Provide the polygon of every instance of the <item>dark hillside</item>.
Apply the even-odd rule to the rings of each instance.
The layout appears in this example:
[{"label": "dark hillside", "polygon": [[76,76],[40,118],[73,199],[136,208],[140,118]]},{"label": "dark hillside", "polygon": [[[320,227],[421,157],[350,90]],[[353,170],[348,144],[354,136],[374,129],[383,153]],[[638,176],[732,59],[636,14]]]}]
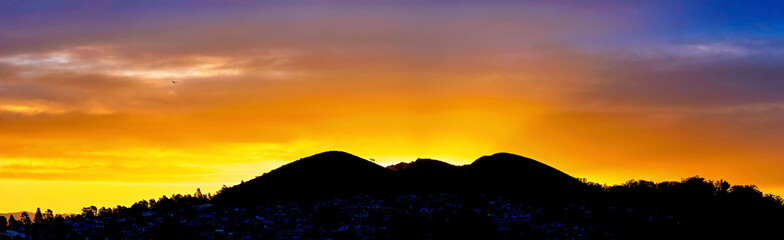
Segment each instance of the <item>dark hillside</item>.
[{"label": "dark hillside", "polygon": [[461,168],[441,161],[430,159],[419,159],[411,163],[405,168],[396,172],[399,180],[395,182],[400,184],[399,189],[404,192],[427,192],[431,193],[454,192],[459,190],[463,187],[459,183],[461,177]]},{"label": "dark hillside", "polygon": [[280,201],[322,199],[360,194],[398,194],[412,192],[425,193],[498,194],[524,199],[548,199],[572,196],[584,188],[584,184],[563,172],[531,159],[507,153],[500,153],[480,158],[470,165],[456,166],[441,161],[430,159],[419,159],[414,162],[395,165],[397,170],[382,167],[374,163],[345,152],[332,151],[318,154],[290,163],[254,179],[227,189],[216,195],[213,201],[220,204],[251,204],[270,201]]},{"label": "dark hillside", "polygon": [[331,151],[310,156],[288,164],[247,182],[225,189],[212,200],[217,203],[239,204],[269,201],[305,200],[326,198],[356,194],[367,194],[379,192],[381,187],[386,186],[391,178],[393,171],[366,160],[345,152]]},{"label": "dark hillside", "polygon": [[527,199],[561,199],[565,197],[573,197],[585,189],[585,185],[576,179],[552,167],[531,159],[517,155],[506,153],[497,153],[489,156],[483,156],[465,167],[465,177],[462,182],[467,189],[474,192],[502,194]]}]

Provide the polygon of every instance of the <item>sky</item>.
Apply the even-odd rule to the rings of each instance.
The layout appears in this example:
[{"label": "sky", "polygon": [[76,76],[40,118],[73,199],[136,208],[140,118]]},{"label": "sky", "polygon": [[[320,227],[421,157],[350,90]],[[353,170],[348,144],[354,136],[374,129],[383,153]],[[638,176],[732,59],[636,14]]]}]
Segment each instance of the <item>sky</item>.
[{"label": "sky", "polygon": [[459,165],[496,152],[509,152],[535,159],[572,175],[599,183],[618,184],[630,179],[668,181],[698,175],[710,179],[724,179],[733,184],[756,184],[763,192],[784,195],[784,3],[775,1],[257,1],[45,1],[1,0],[0,9],[0,212],[34,211],[36,207],[62,212],[78,212],[83,206],[115,206],[176,193],[209,192],[253,178],[289,162],[327,150],[343,150],[384,165],[430,157]]}]

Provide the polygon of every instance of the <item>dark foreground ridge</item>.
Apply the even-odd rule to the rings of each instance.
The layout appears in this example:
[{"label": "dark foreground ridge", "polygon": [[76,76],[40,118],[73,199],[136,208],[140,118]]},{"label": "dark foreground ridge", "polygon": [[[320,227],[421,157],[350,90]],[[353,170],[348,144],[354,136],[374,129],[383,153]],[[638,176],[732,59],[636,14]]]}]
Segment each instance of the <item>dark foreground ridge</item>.
[{"label": "dark foreground ridge", "polygon": [[272,201],[289,201],[314,200],[365,194],[376,196],[414,192],[418,193],[489,194],[498,194],[518,198],[553,201],[578,195],[586,190],[585,185],[574,178],[558,170],[531,159],[508,153],[500,153],[481,157],[472,164],[463,166],[455,166],[437,160],[427,159],[419,159],[397,171],[382,167],[372,162],[345,152],[331,151],[318,154],[290,163],[261,176],[235,186],[222,190],[212,201],[218,204],[229,204],[250,205]]},{"label": "dark foreground ridge", "polygon": [[641,180],[632,180],[620,185],[611,186],[601,185],[574,178],[558,170],[537,161],[510,153],[500,153],[481,157],[469,165],[457,166],[433,159],[421,159],[384,168],[374,163],[345,152],[331,151],[304,158],[232,187],[225,187],[214,196],[198,191],[192,195],[177,194],[138,202],[129,207],[102,208],[86,207],[81,214],[62,216],[47,211],[7,218],[0,216],[0,240],[9,239],[747,239],[780,238],[784,232],[784,208],[781,197],[761,193],[754,185],[731,185],[724,180],[712,181],[695,176],[678,181],[657,183]]}]

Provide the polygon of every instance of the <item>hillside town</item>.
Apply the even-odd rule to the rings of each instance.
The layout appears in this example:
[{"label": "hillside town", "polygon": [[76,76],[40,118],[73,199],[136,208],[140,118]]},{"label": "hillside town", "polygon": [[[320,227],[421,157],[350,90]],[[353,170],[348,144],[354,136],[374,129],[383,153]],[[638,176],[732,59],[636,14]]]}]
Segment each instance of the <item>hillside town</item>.
[{"label": "hillside town", "polygon": [[252,205],[227,205],[216,203],[212,194],[202,194],[198,188],[195,194],[163,196],[158,199],[142,200],[129,207],[121,206],[110,208],[85,207],[80,214],[61,215],[39,209],[31,214],[24,212],[20,216],[0,217],[0,240],[39,239],[632,239],[668,237],[685,238],[701,236],[763,236],[782,229],[781,218],[784,209],[782,198],[774,195],[764,195],[752,185],[731,185],[725,181],[710,181],[696,176],[677,181],[656,183],[642,180],[631,180],[621,185],[605,186],[585,181],[586,186],[593,189],[583,198],[572,199],[568,202],[537,202],[500,195],[420,192],[381,195],[363,194],[330,198],[273,202],[259,202]]},{"label": "hillside town", "polygon": [[498,195],[468,195],[440,193],[413,193],[379,196],[363,194],[329,199],[261,203],[250,206],[223,206],[212,204],[212,194],[202,194],[198,189],[196,194],[164,196],[158,199],[142,200],[129,207],[99,208],[92,206],[83,208],[81,214],[55,215],[50,211],[37,211],[33,214],[23,213],[18,220],[12,215],[8,220],[0,216],[0,240],[18,239],[632,239],[677,236],[684,238],[691,236],[743,234],[743,235],[766,234],[781,228],[777,221],[782,212],[782,199],[769,194],[764,196],[752,186],[732,186],[722,181],[715,182],[693,177],[677,182],[655,183],[641,180],[609,187],[586,183],[599,189],[593,200],[569,203],[531,203]]},{"label": "hillside town", "polygon": [[[118,207],[113,209],[86,207],[80,215],[45,217],[29,223],[10,223],[0,235],[0,239],[227,239],[395,239],[424,237],[431,239],[442,239],[467,234],[478,237],[487,236],[500,239],[537,238],[548,239],[560,239],[585,238],[602,235],[594,227],[562,221],[557,221],[545,216],[545,209],[512,202],[508,199],[479,196],[470,202],[456,195],[444,194],[428,195],[406,194],[392,197],[380,198],[365,195],[316,201],[258,205],[252,208],[218,207],[208,203],[206,196],[176,195],[155,200],[141,201],[128,208]],[[578,214],[590,217],[592,211],[573,206],[563,210],[571,215]]]}]

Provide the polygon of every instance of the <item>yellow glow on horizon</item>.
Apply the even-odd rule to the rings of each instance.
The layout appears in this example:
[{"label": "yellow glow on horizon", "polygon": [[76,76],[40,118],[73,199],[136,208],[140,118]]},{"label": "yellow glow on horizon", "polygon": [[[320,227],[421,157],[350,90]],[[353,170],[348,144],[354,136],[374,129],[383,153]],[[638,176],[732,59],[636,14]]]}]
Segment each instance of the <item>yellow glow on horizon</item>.
[{"label": "yellow glow on horizon", "polygon": [[[0,212],[10,212],[27,211],[34,212],[39,206],[42,210],[51,209],[56,213],[62,214],[79,213],[82,207],[94,206],[111,208],[120,205],[128,207],[134,203],[142,200],[157,199],[164,195],[169,196],[173,194],[194,194],[197,188],[201,189],[203,193],[214,192],[220,189],[223,183],[143,183],[121,182],[79,181],[49,181],[27,180],[0,180],[0,193],[4,198],[4,204]],[[89,196],[90,201],[85,201],[85,196]],[[35,203],[30,201],[35,198]]]},{"label": "yellow glow on horizon", "polygon": [[[616,184],[632,179],[663,181],[698,175],[711,179],[725,178],[734,184],[758,184],[765,191],[780,189],[772,182],[751,182],[748,175],[730,174],[716,163],[743,169],[743,164],[731,160],[745,153],[740,149],[715,152],[698,139],[687,138],[683,130],[629,124],[628,119],[615,119],[589,114],[565,115],[534,102],[492,97],[441,97],[418,101],[391,101],[385,98],[366,98],[360,102],[349,99],[319,99],[244,105],[217,111],[132,121],[123,115],[90,115],[78,117],[79,121],[94,122],[95,128],[81,128],[76,136],[69,128],[74,125],[68,122],[18,123],[9,127],[30,129],[34,131],[5,131],[18,137],[0,142],[0,150],[17,157],[1,157],[6,194],[55,199],[32,202],[19,200],[9,201],[2,205],[1,212],[50,208],[57,211],[74,212],[87,205],[106,206],[127,205],[139,200],[177,193],[188,194],[200,186],[204,192],[213,192],[223,185],[233,185],[253,178],[287,163],[323,151],[342,150],[383,165],[414,161],[418,158],[431,158],[457,165],[469,164],[479,157],[499,152],[510,152],[538,160],[574,176],[601,183]],[[39,135],[29,124],[52,129]],[[123,123],[122,127],[111,124],[118,121]],[[703,160],[695,161],[688,159],[696,156]]]}]

